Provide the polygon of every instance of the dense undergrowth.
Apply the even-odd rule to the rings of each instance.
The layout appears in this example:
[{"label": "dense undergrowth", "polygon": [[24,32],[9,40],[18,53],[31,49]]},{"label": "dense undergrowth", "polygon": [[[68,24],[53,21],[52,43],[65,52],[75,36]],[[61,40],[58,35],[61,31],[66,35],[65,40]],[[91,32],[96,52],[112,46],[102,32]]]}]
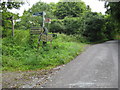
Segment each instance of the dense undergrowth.
[{"label": "dense undergrowth", "polygon": [[42,44],[41,44],[39,49],[37,49],[37,40],[38,36],[34,36],[33,41],[35,42],[31,42],[30,39],[30,37],[29,30],[15,30],[15,36],[13,37],[11,36],[10,38],[10,32],[5,35],[8,37],[4,37],[2,40],[2,70],[5,71],[10,71],[27,70],[44,69],[51,68],[60,65],[65,64],[72,60],[73,59],[85,49],[83,48],[87,45],[80,42],[76,40],[76,38],[72,36],[68,36],[64,34],[57,34],[57,38],[54,38],[52,44],[49,41],[46,46],[42,46]]}]

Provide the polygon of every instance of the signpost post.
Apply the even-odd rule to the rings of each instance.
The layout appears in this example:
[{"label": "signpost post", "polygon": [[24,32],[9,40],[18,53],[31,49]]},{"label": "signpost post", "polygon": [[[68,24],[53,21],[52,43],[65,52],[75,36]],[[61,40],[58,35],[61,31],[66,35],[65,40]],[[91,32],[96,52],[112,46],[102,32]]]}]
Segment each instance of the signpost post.
[{"label": "signpost post", "polygon": [[46,14],[43,10],[43,26],[41,27],[45,27],[45,16]]}]

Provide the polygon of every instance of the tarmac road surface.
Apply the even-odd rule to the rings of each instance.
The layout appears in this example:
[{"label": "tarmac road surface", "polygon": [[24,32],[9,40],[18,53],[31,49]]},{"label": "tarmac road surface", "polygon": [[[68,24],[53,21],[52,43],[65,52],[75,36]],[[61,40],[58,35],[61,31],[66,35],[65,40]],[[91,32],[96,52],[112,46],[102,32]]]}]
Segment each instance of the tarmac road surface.
[{"label": "tarmac road surface", "polygon": [[80,55],[75,58],[74,60],[67,64],[63,67],[62,67],[60,71],[59,71],[54,75],[45,83],[38,87],[45,88],[118,88],[118,47],[120,42],[118,40],[114,40],[112,41],[108,41],[104,43],[94,45],[90,46],[87,50]]}]

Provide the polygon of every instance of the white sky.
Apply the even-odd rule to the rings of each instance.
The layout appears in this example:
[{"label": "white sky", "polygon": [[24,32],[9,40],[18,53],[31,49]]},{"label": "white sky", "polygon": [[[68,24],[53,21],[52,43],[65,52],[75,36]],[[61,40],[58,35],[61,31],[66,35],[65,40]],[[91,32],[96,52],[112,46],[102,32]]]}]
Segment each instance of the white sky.
[{"label": "white sky", "polygon": [[[84,1],[86,5],[89,5],[93,12],[102,12],[100,13],[105,14],[106,9],[104,7],[104,1],[94,0],[81,0]],[[28,1],[29,3],[30,4],[26,4],[21,7],[20,10],[14,10],[16,9],[12,10],[12,12],[17,13],[21,14],[19,15],[21,16],[24,11],[24,10],[28,10],[31,6],[32,8],[32,5],[39,1],[41,0],[39,0],[25,0],[23,1]],[[48,3],[53,2],[57,3],[59,0],[42,0],[41,1]]]}]

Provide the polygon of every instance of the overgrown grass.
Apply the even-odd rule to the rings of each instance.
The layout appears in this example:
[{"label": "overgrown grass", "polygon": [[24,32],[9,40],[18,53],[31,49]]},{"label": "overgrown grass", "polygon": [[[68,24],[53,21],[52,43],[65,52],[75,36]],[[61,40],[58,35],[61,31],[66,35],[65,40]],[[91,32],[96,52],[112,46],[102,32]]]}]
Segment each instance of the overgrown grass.
[{"label": "overgrown grass", "polygon": [[47,43],[47,45],[42,47],[41,44],[39,50],[37,50],[37,36],[34,36],[33,41],[35,42],[30,42],[29,38],[30,40],[29,30],[23,31],[25,30],[16,30],[15,32],[15,36],[13,37],[9,37],[3,38],[2,43],[2,67],[3,65],[2,70],[6,71],[12,71],[23,70],[21,71],[27,70],[44,69],[54,67],[60,65],[65,64],[72,60],[73,59],[85,49],[83,48],[87,45],[86,44],[80,43],[79,44],[75,37],[71,36],[68,36],[64,34],[57,34],[57,38],[54,39],[52,43],[52,46],[50,42]]}]

